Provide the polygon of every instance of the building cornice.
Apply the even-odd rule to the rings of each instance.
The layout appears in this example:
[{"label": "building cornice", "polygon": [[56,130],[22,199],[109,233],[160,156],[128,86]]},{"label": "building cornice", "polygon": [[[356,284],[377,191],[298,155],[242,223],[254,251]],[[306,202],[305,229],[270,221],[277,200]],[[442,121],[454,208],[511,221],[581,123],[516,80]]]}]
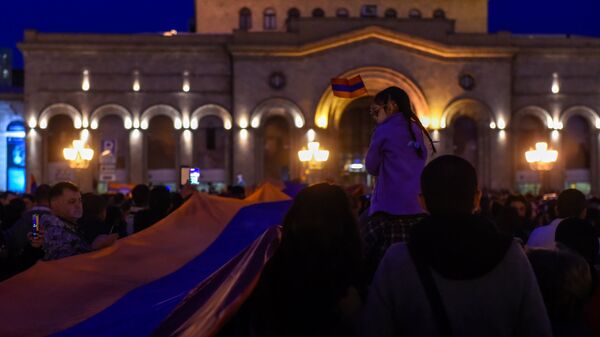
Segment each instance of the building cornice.
[{"label": "building cornice", "polygon": [[332,37],[296,46],[277,45],[269,46],[253,44],[233,44],[229,46],[233,55],[240,56],[302,57],[303,57],[352,44],[370,40],[379,40],[434,56],[445,58],[510,58],[519,50],[515,48],[490,46],[478,47],[452,46],[413,36],[376,26],[370,26]]}]

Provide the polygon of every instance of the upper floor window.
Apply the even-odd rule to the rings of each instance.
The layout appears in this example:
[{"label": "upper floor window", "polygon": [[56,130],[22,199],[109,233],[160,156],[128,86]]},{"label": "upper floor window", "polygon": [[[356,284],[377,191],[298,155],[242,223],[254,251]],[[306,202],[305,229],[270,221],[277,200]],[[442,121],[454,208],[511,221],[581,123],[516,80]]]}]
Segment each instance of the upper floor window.
[{"label": "upper floor window", "polygon": [[384,14],[385,18],[397,18],[397,12],[396,10],[392,8],[388,8],[385,12]]},{"label": "upper floor window", "polygon": [[417,9],[411,9],[409,12],[409,18],[415,19],[416,18],[421,18],[422,16],[421,11]]},{"label": "upper floor window", "polygon": [[325,13],[323,9],[319,8],[315,8],[312,12],[312,16],[320,18],[325,16]]},{"label": "upper floor window", "polygon": [[250,9],[246,7],[245,7],[240,10],[239,15],[239,29],[242,30],[246,31],[251,29],[252,27],[252,14]]},{"label": "upper floor window", "polygon": [[442,9],[436,9],[433,13],[433,18],[440,19],[442,19],[446,17],[445,11]]},{"label": "upper floor window", "polygon": [[363,5],[361,8],[361,17],[377,17],[377,5]]},{"label": "upper floor window", "polygon": [[345,8],[338,8],[336,11],[336,17],[343,18],[345,18],[349,17],[349,11]]},{"label": "upper floor window", "polygon": [[266,8],[264,12],[264,23],[263,25],[265,30],[275,30],[277,27],[276,14],[274,9],[272,8]]},{"label": "upper floor window", "polygon": [[300,18],[300,13],[299,9],[294,7],[288,10],[288,19],[296,18]]}]

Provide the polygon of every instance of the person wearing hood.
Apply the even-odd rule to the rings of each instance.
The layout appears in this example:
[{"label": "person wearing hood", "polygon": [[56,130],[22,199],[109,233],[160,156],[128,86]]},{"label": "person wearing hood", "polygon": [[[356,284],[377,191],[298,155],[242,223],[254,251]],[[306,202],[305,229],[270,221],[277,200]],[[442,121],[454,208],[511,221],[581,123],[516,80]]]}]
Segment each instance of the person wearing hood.
[{"label": "person wearing hood", "polygon": [[426,218],[412,227],[409,242],[391,245],[379,266],[370,289],[363,315],[361,336],[390,336],[552,336],[552,330],[534,273],[520,244],[510,237],[500,234],[492,223],[474,213],[478,206],[481,194],[478,189],[476,171],[469,162],[456,156],[446,155],[433,160],[425,167],[421,176],[420,204],[429,212]]}]

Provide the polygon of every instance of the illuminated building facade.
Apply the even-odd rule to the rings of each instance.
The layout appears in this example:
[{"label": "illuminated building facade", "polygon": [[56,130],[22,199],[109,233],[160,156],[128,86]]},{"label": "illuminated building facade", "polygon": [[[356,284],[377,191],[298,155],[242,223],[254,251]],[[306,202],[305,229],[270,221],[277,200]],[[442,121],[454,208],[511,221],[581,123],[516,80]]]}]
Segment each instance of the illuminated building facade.
[{"label": "illuminated building facade", "polygon": [[28,125],[27,169],[39,180],[50,182],[74,177],[58,151],[78,135],[79,129],[90,129],[92,147],[100,150],[105,140],[113,140],[115,164],[106,164],[101,171],[100,158],[78,177],[88,190],[108,180],[123,183],[165,183],[177,185],[180,166],[200,167],[205,182],[230,183],[241,173],[248,184],[255,184],[266,178],[294,179],[303,173],[297,152],[306,142],[307,130],[316,130],[316,139],[332,153],[320,174],[346,184],[367,181],[365,173],[356,170],[367,149],[373,124],[368,115],[369,96],[350,100],[334,98],[329,85],[330,78],[362,75],[370,95],[393,84],[407,91],[421,120],[432,131],[440,153],[454,153],[470,160],[478,170],[483,188],[533,190],[540,185],[538,175],[528,167],[523,154],[538,141],[546,141],[561,154],[550,176],[551,187],[558,189],[574,185],[586,191],[600,191],[599,154],[600,98],[600,39],[561,36],[537,37],[487,33],[487,0],[415,1],[410,6],[392,1],[335,1],[321,7],[317,1],[306,1],[294,8],[288,1],[218,2],[197,0],[197,33],[138,34],[134,35],[51,34],[28,31],[21,46],[26,63],[25,120]]}]

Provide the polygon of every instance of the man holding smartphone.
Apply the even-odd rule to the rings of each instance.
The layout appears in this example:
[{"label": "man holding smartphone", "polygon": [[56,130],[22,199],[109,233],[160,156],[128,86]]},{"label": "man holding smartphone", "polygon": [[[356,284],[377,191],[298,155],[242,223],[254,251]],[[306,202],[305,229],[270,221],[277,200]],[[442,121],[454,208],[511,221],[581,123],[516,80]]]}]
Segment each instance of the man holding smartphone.
[{"label": "man holding smartphone", "polygon": [[69,182],[60,182],[53,186],[50,193],[50,206],[53,214],[42,216],[41,223],[44,230],[44,243],[43,248],[45,253],[44,260],[53,260],[88,252],[106,247],[112,245],[118,237],[116,234],[104,235],[99,235],[90,245],[86,240],[77,222],[82,216],[83,210],[81,198],[81,194],[77,186]]}]

